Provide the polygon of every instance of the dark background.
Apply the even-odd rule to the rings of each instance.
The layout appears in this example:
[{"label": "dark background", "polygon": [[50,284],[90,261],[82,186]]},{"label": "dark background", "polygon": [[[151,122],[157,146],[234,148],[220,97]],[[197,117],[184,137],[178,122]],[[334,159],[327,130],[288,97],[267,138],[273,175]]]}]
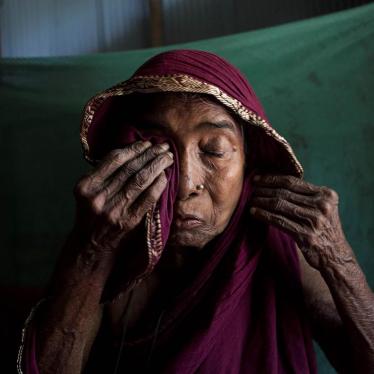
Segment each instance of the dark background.
[{"label": "dark background", "polygon": [[[0,328],[0,348],[2,352],[19,341],[20,325],[51,273],[58,253],[72,225],[74,212],[73,186],[88,166],[82,159],[79,141],[79,125],[82,108],[86,101],[97,92],[127,78],[139,65],[152,55],[168,47],[122,52],[127,49],[194,40],[238,32],[242,33],[177,46],[209,50],[219,54],[238,66],[248,78],[263,104],[273,126],[289,140],[305,169],[305,179],[318,185],[326,185],[338,191],[341,200],[340,209],[344,229],[370,284],[374,286],[373,224],[374,154],[373,88],[374,84],[374,5],[368,5],[315,18],[309,17],[361,3],[344,1],[275,1],[255,2],[233,1],[210,1],[90,1],[2,0],[0,8],[1,58],[0,63],[0,125],[1,195],[0,236],[0,317],[3,322]],[[334,372],[318,350],[320,373]],[[311,19],[250,32],[242,32],[302,18]],[[75,57],[9,58],[4,57],[71,55]],[[14,356],[8,355],[10,362],[15,363]],[[109,53],[94,53],[99,51],[118,51]]]}]

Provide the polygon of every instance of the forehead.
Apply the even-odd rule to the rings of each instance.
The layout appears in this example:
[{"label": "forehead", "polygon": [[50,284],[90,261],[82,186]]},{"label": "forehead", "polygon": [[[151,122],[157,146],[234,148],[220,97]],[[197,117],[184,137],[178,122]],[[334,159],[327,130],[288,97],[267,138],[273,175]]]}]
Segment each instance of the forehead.
[{"label": "forehead", "polygon": [[220,112],[227,113],[227,110],[223,106],[219,104],[212,98],[207,95],[202,95],[190,93],[158,93],[156,94],[146,95],[145,98],[146,108],[150,111],[160,110],[165,111],[175,111],[189,109],[189,114],[197,111],[192,109],[195,108],[201,111]]},{"label": "forehead", "polygon": [[208,95],[204,95],[188,93],[159,93],[155,94],[147,94],[136,97],[136,104],[133,108],[137,119],[144,120],[150,123],[155,123],[169,127],[178,126],[178,124],[183,123],[183,128],[192,130],[202,128],[200,125],[203,123],[217,124],[216,128],[227,128],[231,127],[232,132],[240,134],[241,130],[239,123],[233,114],[221,104],[213,98]]}]

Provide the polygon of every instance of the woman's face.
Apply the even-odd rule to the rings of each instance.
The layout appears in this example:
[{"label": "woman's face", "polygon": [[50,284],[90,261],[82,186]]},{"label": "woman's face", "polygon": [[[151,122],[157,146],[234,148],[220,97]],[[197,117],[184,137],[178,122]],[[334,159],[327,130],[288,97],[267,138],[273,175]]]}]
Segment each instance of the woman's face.
[{"label": "woman's face", "polygon": [[[241,193],[244,174],[245,157],[243,136],[240,127],[231,114],[222,106],[214,102],[196,97],[191,97],[172,94],[157,94],[143,107],[142,112],[135,119],[136,125],[147,129],[157,134],[166,136],[172,139],[176,146],[180,165],[179,186],[175,208],[175,213],[168,243],[172,246],[202,248],[212,239],[225,229],[235,209]],[[197,185],[203,185],[204,189],[198,189]]]}]

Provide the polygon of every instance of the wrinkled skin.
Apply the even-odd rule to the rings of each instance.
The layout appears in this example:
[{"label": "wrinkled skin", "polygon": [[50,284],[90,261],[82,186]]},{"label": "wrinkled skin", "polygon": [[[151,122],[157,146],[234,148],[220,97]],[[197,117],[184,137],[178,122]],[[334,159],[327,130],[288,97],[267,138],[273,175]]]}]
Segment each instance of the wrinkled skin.
[{"label": "wrinkled skin", "polygon": [[[240,197],[244,174],[245,154],[241,129],[231,114],[222,106],[200,98],[189,100],[171,95],[154,95],[155,99],[144,104],[143,113],[131,119],[132,124],[156,135],[162,135],[172,139],[177,149],[180,167],[179,186],[175,208],[176,219],[171,230],[169,245],[181,253],[186,249],[201,249],[213,238],[224,230],[227,225]],[[91,242],[104,252],[114,250],[123,236],[139,224],[146,211],[154,205],[166,186],[164,170],[172,164],[173,158],[166,143],[164,151],[160,146],[142,142],[112,151],[93,172],[81,179],[75,190],[78,205],[77,223],[80,232],[85,232]],[[194,215],[197,221],[193,228],[182,223],[184,215]],[[202,183],[205,189],[199,190],[195,187]]]},{"label": "wrinkled skin", "polygon": [[292,235],[310,265],[317,269],[323,268],[329,261],[336,261],[340,262],[349,261],[354,255],[345,237],[340,220],[338,209],[338,194],[333,190],[326,187],[316,186],[303,180],[290,176],[263,175],[254,177],[255,188],[251,203],[252,207],[251,212],[254,217],[264,222],[276,226]]},{"label": "wrinkled skin", "polygon": [[[136,127],[143,126],[152,132],[172,139],[177,149],[180,167],[179,186],[175,208],[175,216],[182,215],[194,215],[202,222],[195,227],[181,227],[178,223],[178,217],[172,228],[170,238],[168,243],[176,248],[181,247],[203,248],[210,240],[223,231],[227,225],[240,197],[244,174],[245,155],[241,130],[234,118],[225,108],[210,101],[197,98],[189,100],[171,95],[164,96],[156,95],[156,100],[151,101],[135,122]],[[196,187],[200,184],[204,185],[204,189],[199,191]]]},{"label": "wrinkled skin", "polygon": [[148,209],[154,205],[161,195],[166,186],[167,181],[164,170],[173,163],[173,155],[168,151],[169,145],[163,144],[154,146],[149,142],[137,142],[122,149],[111,151],[95,170],[79,181],[75,189],[75,194],[77,202],[76,229],[80,236],[93,245],[97,252],[111,256],[115,253],[121,239],[139,224]]},{"label": "wrinkled skin", "polygon": [[[239,199],[244,175],[245,157],[243,135],[237,121],[225,108],[211,101],[198,98],[191,100],[171,94],[153,95],[153,100],[146,100],[141,113],[131,118],[132,125],[172,139],[176,146],[180,163],[180,183],[175,207],[176,215],[195,215],[201,222],[195,227],[183,227],[174,221],[169,242],[178,252],[185,248],[201,249],[226,227]],[[174,162],[171,154],[165,149],[146,143],[137,144],[112,151],[95,171],[80,181],[77,188],[78,213],[84,213],[84,206],[91,208],[80,217],[86,232],[91,230],[91,240],[103,249],[114,248],[125,234],[139,224],[145,213],[157,200],[166,186],[166,181],[163,171]],[[274,225],[291,234],[298,244],[310,265],[317,269],[321,267],[321,261],[327,262],[334,257],[345,258],[353,255],[343,233],[338,212],[338,196],[336,192],[326,187],[315,186],[303,180],[290,176],[274,176],[255,177],[251,212],[255,218]],[[195,187],[202,183],[205,188],[201,191]],[[341,251],[338,257],[337,248]]]},{"label": "wrinkled skin", "polygon": [[[173,164],[173,156],[166,145],[153,145],[148,142],[141,142],[111,151],[100,164],[78,182],[75,189],[77,209],[75,226],[64,248],[52,280],[48,297],[38,318],[38,363],[41,373],[80,373],[87,360],[93,343],[100,326],[104,307],[100,304],[102,292],[115,264],[120,240],[141,222],[145,214],[157,201],[166,187],[165,169]],[[291,176],[263,175],[254,180],[254,193],[251,201],[253,217],[268,224],[274,225],[292,235],[301,250],[300,261],[306,304],[314,335],[337,369],[342,372],[374,372],[374,297],[344,235],[339,217],[337,193],[326,187],[319,187]],[[136,125],[170,137],[176,145],[180,164],[180,184],[175,208],[180,217],[173,222],[170,241],[171,249],[167,268],[159,267],[161,273],[168,268],[189,267],[191,263],[186,260],[190,253],[199,253],[210,240],[223,231],[227,225],[240,197],[245,167],[244,141],[240,125],[228,111],[217,103],[170,94],[160,94],[144,104],[141,111],[130,119]],[[129,326],[147,321],[147,310],[152,310],[152,298],[156,300],[170,289],[181,272],[176,271],[164,278],[157,275],[138,285],[136,301],[129,310]],[[114,335],[121,332],[121,317],[126,307],[127,293],[120,302],[107,306]],[[199,219],[187,225],[183,217],[191,213]],[[200,184],[206,187],[202,190],[195,188]]]}]

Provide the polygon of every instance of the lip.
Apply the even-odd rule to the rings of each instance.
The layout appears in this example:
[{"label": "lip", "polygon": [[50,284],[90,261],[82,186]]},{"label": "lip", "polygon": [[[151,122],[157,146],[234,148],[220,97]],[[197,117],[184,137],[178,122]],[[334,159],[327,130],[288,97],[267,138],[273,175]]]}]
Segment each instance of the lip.
[{"label": "lip", "polygon": [[203,223],[202,219],[199,217],[195,215],[191,214],[180,214],[180,213],[176,215],[174,223],[177,228],[182,229],[194,228],[202,225]]}]

